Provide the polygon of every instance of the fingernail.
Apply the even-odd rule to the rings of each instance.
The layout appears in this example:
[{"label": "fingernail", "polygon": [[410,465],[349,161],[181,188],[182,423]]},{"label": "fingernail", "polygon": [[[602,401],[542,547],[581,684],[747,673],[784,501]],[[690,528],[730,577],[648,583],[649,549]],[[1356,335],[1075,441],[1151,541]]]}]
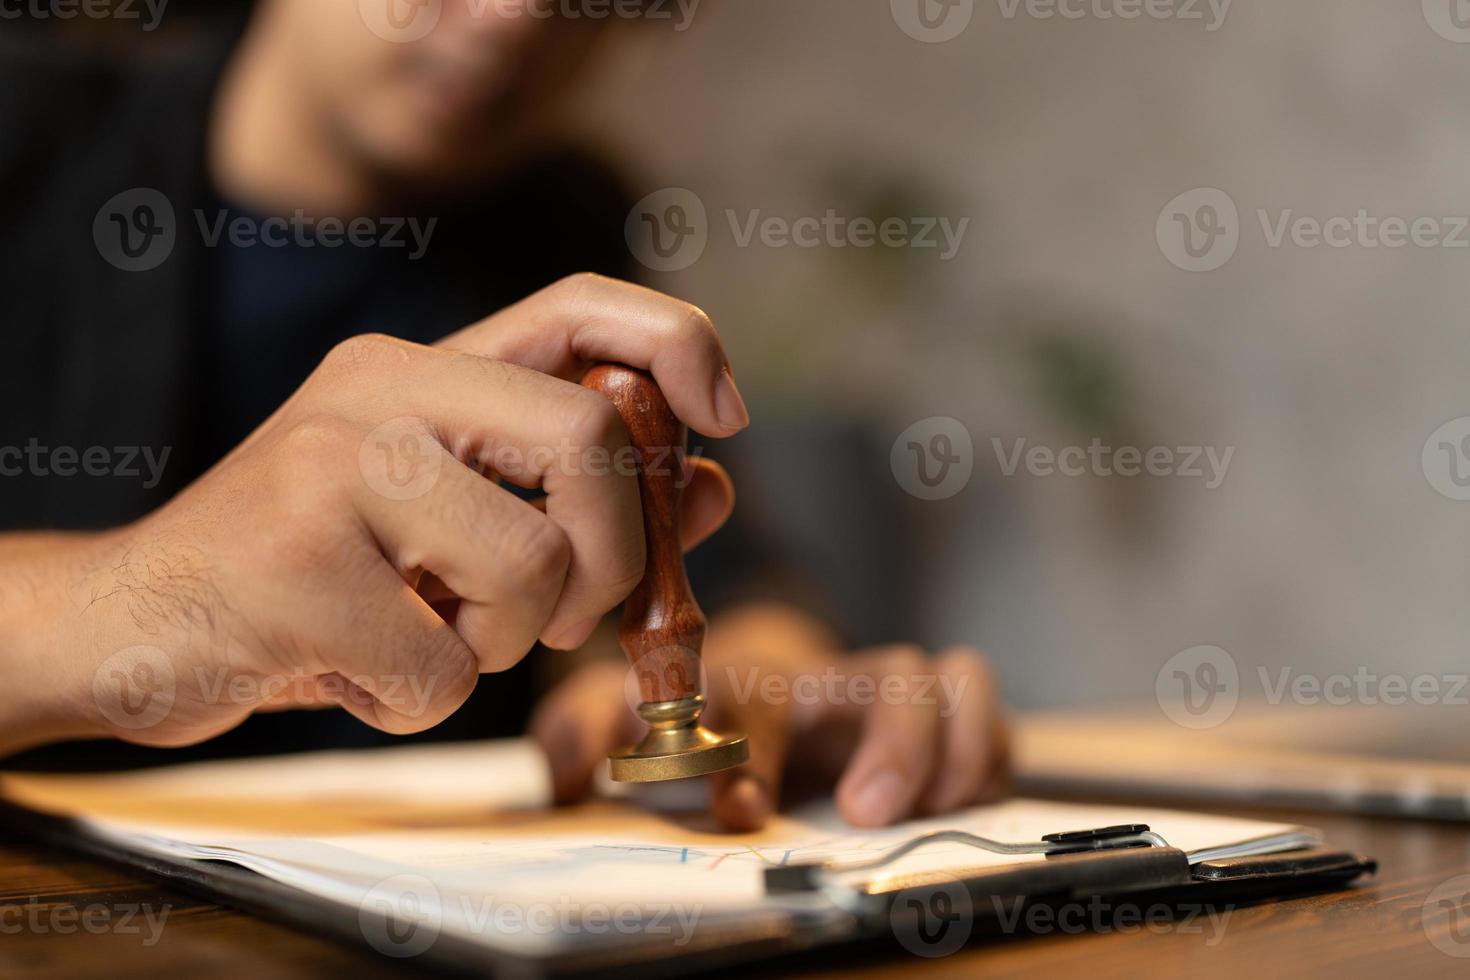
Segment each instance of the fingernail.
[{"label": "fingernail", "polygon": [[884,825],[897,818],[902,784],[901,776],[891,770],[883,770],[854,793],[852,807],[856,819],[866,825]]},{"label": "fingernail", "polygon": [[726,429],[734,431],[746,428],[750,422],[749,412],[728,367],[721,374],[716,384],[715,395],[715,404],[717,415],[721,423]]}]

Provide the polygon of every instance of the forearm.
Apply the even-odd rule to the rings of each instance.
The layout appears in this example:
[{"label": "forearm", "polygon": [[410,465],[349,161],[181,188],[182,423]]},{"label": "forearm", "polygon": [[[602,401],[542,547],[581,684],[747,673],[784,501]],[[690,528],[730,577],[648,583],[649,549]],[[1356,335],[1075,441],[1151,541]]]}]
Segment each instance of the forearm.
[{"label": "forearm", "polygon": [[0,757],[47,742],[102,734],[90,697],[91,681],[86,665],[94,659],[84,655],[89,645],[83,607],[72,592],[84,571],[87,554],[98,539],[97,535],[50,533],[0,534],[0,669],[6,682],[0,686]]}]

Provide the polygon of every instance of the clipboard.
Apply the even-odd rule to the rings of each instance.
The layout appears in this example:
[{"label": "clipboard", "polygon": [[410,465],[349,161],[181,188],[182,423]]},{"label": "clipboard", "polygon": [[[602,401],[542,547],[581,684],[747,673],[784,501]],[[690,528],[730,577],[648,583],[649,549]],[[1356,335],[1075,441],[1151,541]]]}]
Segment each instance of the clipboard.
[{"label": "clipboard", "polygon": [[[1032,842],[998,842],[954,831],[920,835],[861,865],[795,864],[766,870],[767,894],[823,912],[809,916],[784,914],[698,934],[678,949],[656,937],[626,937],[602,947],[534,960],[488,949],[445,935],[414,959],[395,962],[464,977],[556,978],[685,976],[741,970],[776,961],[789,968],[816,957],[827,967],[835,957],[872,959],[873,955],[941,957],[965,948],[1056,929],[1064,922],[1090,924],[1100,910],[1116,922],[1227,911],[1293,895],[1342,889],[1378,870],[1373,859],[1325,846],[1263,854],[1190,856],[1141,824],[1054,833]],[[39,839],[162,879],[182,892],[345,943],[370,955],[360,916],[243,868],[218,862],[158,857],[129,850],[90,832],[81,822],[0,803],[0,821]],[[884,871],[905,856],[939,840],[964,843],[994,853],[1044,856],[1040,862],[891,875]]]}]

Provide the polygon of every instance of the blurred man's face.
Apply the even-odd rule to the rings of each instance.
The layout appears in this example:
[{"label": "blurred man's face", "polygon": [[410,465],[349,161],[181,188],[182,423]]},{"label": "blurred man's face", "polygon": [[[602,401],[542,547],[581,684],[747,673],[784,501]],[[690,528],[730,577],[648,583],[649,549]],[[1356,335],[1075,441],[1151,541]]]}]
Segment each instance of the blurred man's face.
[{"label": "blurred man's face", "polygon": [[490,168],[513,156],[550,103],[574,80],[606,21],[550,15],[560,5],[527,0],[274,0],[260,23],[289,58],[291,76],[301,82],[300,102],[331,139],[391,175],[411,179],[453,177]]}]

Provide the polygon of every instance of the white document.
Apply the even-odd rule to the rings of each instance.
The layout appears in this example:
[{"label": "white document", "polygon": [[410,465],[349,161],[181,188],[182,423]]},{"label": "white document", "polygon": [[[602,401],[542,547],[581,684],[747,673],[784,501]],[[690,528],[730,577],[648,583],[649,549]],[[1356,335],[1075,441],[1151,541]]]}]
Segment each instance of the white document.
[{"label": "white document", "polygon": [[[550,777],[539,751],[527,741],[420,746],[184,765],[108,776],[0,774],[0,790],[9,801],[40,811],[78,818],[95,834],[133,851],[177,858],[231,862],[357,913],[371,910],[433,926],[420,935],[447,933],[499,951],[532,958],[652,930],[679,943],[703,925],[781,914],[819,914],[766,896],[763,871],[774,864],[869,859],[920,833],[951,828],[1006,842],[1035,841],[1051,833],[1142,822],[1189,854],[1264,853],[1321,843],[1315,832],[1288,825],[1132,807],[1101,807],[1018,800],[879,830],[855,830],[841,821],[830,803],[779,817],[762,833],[722,834],[701,810],[659,811],[625,800],[603,800],[574,808],[550,809]],[[1042,858],[996,855],[961,843],[923,847],[890,870],[899,873],[999,865]],[[375,927],[364,918],[365,938]]]}]

